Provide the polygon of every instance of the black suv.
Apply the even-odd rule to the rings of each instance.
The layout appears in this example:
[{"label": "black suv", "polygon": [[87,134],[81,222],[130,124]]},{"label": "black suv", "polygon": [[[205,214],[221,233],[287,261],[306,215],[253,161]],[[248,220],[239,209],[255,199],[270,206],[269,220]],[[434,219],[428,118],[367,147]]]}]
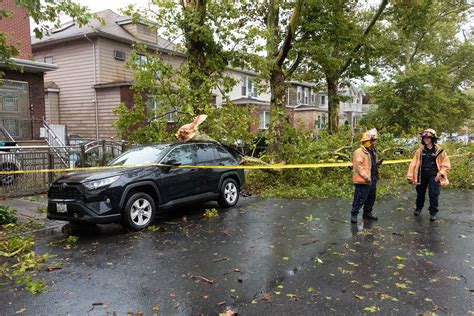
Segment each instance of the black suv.
[{"label": "black suv", "polygon": [[[191,142],[189,143],[168,143],[139,146],[126,151],[108,164],[110,166],[124,166],[124,168],[77,172],[66,174],[52,184],[48,193],[48,218],[73,222],[92,223],[106,223],[119,222],[129,230],[140,230],[151,224],[157,212],[182,204],[216,200],[223,207],[230,207],[237,204],[240,190],[245,184],[243,169],[232,169],[232,166],[240,165],[242,156],[238,152],[214,142]],[[176,168],[185,165],[210,165],[229,166],[229,168]],[[159,162],[169,166],[152,166],[138,167],[133,165]]]}]

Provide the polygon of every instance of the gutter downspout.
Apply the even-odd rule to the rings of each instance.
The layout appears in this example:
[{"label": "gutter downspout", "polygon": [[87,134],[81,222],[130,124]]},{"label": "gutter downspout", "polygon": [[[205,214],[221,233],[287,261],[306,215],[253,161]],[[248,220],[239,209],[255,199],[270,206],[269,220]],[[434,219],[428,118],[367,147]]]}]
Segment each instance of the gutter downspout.
[{"label": "gutter downspout", "polygon": [[[95,116],[96,134],[96,139],[99,140],[99,127],[98,112],[98,108],[97,91],[94,86],[94,95],[95,112]],[[84,34],[84,37],[92,44],[93,56],[93,61],[94,67],[93,71],[94,79],[94,85],[95,87],[97,85],[96,66],[96,61],[95,44],[91,39],[87,37],[87,34]]]}]

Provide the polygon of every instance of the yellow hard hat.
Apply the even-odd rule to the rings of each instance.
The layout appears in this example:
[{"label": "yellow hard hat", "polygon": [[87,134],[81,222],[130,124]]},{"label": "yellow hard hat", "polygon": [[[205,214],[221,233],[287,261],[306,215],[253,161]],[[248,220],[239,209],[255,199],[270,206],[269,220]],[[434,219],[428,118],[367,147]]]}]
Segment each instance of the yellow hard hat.
[{"label": "yellow hard hat", "polygon": [[435,130],[430,128],[429,128],[427,129],[426,129],[422,132],[420,133],[421,137],[427,137],[438,138]]},{"label": "yellow hard hat", "polygon": [[378,139],[378,133],[376,129],[374,128],[369,130],[368,130],[363,133],[360,141],[363,142],[374,140]]}]

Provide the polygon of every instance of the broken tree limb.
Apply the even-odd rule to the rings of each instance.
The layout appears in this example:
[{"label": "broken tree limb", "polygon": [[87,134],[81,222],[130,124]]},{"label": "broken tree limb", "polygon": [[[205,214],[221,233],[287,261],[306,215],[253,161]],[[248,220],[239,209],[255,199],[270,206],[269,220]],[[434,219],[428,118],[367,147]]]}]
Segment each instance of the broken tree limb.
[{"label": "broken tree limb", "polygon": [[194,278],[202,280],[210,284],[214,284],[214,280],[209,279],[202,276],[196,275],[192,275],[191,274],[190,279],[196,279]]}]

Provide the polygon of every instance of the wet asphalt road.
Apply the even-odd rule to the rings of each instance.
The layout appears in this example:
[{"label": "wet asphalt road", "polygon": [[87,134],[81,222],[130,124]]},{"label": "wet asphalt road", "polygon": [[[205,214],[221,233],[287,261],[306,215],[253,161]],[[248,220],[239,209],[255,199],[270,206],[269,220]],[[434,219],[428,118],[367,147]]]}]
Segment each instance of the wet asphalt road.
[{"label": "wet asphalt road", "polygon": [[[376,208],[380,220],[376,223],[364,222],[352,226],[348,221],[350,201],[332,199],[310,200],[263,199],[255,197],[242,198],[237,208],[219,211],[219,218],[206,219],[202,217],[205,208],[218,207],[212,203],[173,211],[172,215],[156,221],[159,230],[127,234],[117,225],[100,225],[91,229],[75,228],[62,231],[52,230],[37,236],[36,249],[38,254],[48,253],[56,256],[49,261],[63,261],[63,269],[39,274],[50,286],[46,292],[33,295],[11,284],[0,286],[0,315],[11,315],[23,308],[26,315],[112,315],[114,311],[119,315],[140,311],[151,316],[159,306],[159,315],[216,315],[230,308],[242,315],[355,315],[374,310],[383,315],[412,315],[433,311],[437,314],[468,315],[474,312],[474,197],[472,191],[444,190],[441,196],[440,221],[430,223],[426,208],[419,219],[412,216],[413,192],[407,193],[400,197],[377,201]],[[70,235],[80,236],[71,249],[64,249],[64,245],[47,245],[52,242],[65,239]]]}]

